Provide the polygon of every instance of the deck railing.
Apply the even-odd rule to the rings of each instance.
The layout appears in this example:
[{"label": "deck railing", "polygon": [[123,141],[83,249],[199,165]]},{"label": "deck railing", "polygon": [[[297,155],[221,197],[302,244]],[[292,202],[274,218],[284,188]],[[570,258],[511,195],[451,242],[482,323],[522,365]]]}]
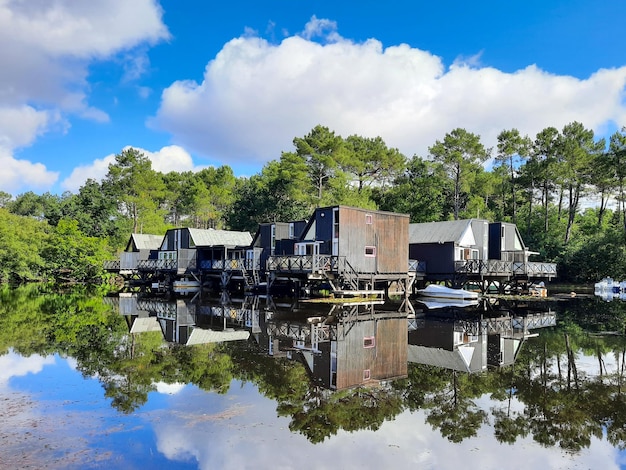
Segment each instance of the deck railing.
[{"label": "deck railing", "polygon": [[242,259],[229,259],[223,260],[202,260],[200,264],[201,269],[206,270],[229,271],[237,271],[256,270],[260,269],[260,260]]},{"label": "deck railing", "polygon": [[267,261],[267,271],[292,272],[338,272],[339,264],[339,257],[330,255],[290,255],[286,256],[270,256]]},{"label": "deck railing", "polygon": [[179,267],[176,259],[149,259],[147,260],[142,260],[138,261],[137,266],[138,270],[146,271],[169,270],[175,270]]},{"label": "deck railing", "polygon": [[557,274],[556,263],[532,262],[526,262],[491,260],[467,260],[455,262],[455,273],[491,275],[507,275],[539,277],[555,277]]},{"label": "deck railing", "polygon": [[109,261],[104,261],[103,266],[104,270],[111,271],[119,271],[120,269],[120,260],[107,260]]},{"label": "deck railing", "polygon": [[408,269],[409,272],[424,273],[426,272],[426,262],[424,261],[413,260],[409,260],[409,264]]}]

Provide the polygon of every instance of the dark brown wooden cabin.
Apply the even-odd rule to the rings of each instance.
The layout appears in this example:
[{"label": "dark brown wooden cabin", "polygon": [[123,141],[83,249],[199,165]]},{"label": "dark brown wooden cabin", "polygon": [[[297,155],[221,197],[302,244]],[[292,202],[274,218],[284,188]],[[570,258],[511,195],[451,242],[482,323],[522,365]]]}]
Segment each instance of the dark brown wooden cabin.
[{"label": "dark brown wooden cabin", "polygon": [[344,291],[374,291],[377,285],[388,285],[394,281],[404,285],[408,284],[408,231],[409,215],[343,206],[331,206],[316,209],[305,228],[299,240],[295,242],[293,254],[271,256],[268,260],[267,267],[271,281],[284,277],[293,278],[299,275],[304,283],[319,281],[329,282],[335,292]]}]

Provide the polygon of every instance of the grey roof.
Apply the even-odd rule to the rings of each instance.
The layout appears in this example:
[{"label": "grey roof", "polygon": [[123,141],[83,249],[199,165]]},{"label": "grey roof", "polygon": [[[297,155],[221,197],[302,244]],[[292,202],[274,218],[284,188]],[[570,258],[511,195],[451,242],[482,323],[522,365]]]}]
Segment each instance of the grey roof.
[{"label": "grey roof", "polygon": [[189,228],[190,235],[195,245],[203,247],[212,246],[228,246],[232,247],[241,246],[250,246],[253,238],[249,232],[244,232],[223,230],[207,229],[209,230]]},{"label": "grey roof", "polygon": [[250,333],[245,330],[235,330],[217,331],[208,329],[194,328],[191,333],[186,344],[191,345],[211,343],[231,341],[244,340],[249,339]]},{"label": "grey roof", "polygon": [[409,243],[436,243],[455,242],[459,241],[467,228],[473,219],[465,219],[463,220],[458,220],[438,222],[417,223],[409,224]]},{"label": "grey roof", "polygon": [[474,351],[473,347],[456,348],[452,351],[436,348],[408,344],[408,361],[412,363],[416,363],[428,365],[465,372],[471,372],[470,364]]},{"label": "grey roof", "polygon": [[140,317],[135,319],[133,323],[131,328],[130,333],[155,332],[157,331],[162,332],[161,327],[156,317]]},{"label": "grey roof", "polygon": [[163,235],[145,234],[139,234],[135,233],[130,236],[136,248],[140,250],[156,250],[160,248],[163,239]]}]

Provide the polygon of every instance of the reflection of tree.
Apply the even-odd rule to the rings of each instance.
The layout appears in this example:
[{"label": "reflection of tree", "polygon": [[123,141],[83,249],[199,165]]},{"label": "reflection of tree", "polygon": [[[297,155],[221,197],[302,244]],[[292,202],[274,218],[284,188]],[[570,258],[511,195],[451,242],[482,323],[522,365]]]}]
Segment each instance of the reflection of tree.
[{"label": "reflection of tree", "polygon": [[481,425],[487,421],[487,414],[475,404],[472,398],[476,397],[475,393],[468,394],[470,387],[468,385],[482,376],[478,375],[460,374],[456,371],[451,371],[452,378],[446,388],[435,394],[427,401],[426,405],[431,411],[427,417],[427,422],[435,428],[439,428],[443,436],[456,443],[460,442],[466,438],[475,436]]},{"label": "reflection of tree", "polygon": [[[582,313],[583,323],[592,329],[582,328],[572,312],[565,312],[557,328],[541,329],[540,336],[526,341],[514,365],[477,374],[454,373],[441,368],[410,363],[407,378],[392,382],[391,387],[362,388],[333,392],[311,385],[305,368],[296,361],[265,355],[254,341],[188,346],[165,344],[159,332],[130,335],[124,317],[110,311],[100,296],[77,291],[60,294],[44,293],[39,285],[24,288],[0,290],[0,354],[12,349],[25,356],[33,354],[59,354],[76,359],[78,369],[87,377],[97,377],[114,407],[122,412],[131,412],[143,404],[156,383],[192,383],[205,390],[226,394],[233,379],[255,384],[261,394],[276,401],[278,415],[290,417],[290,430],[304,435],[312,442],[321,442],[340,431],[375,430],[404,410],[424,410],[429,424],[450,441],[459,442],[476,434],[479,427],[491,419],[495,438],[502,443],[512,444],[522,437],[529,437],[543,446],[559,446],[574,453],[589,446],[592,438],[603,439],[621,449],[626,449],[626,394],[624,390],[626,367],[626,338],[620,334],[599,334],[601,321],[590,312]],[[495,405],[489,410],[479,408],[478,398],[489,396]],[[621,317],[608,322],[613,332],[620,333]],[[606,309],[599,309],[599,319],[605,318]],[[588,358],[584,365],[581,361],[583,355]]]},{"label": "reflection of tree", "polygon": [[364,429],[376,431],[385,420],[391,420],[402,411],[402,401],[400,395],[392,389],[384,387],[366,388],[361,387],[339,391],[330,391],[313,385],[301,400],[297,410],[291,409],[292,420],[289,426],[290,430],[303,434],[313,443],[323,442],[328,437],[335,434],[340,430],[351,432]]}]

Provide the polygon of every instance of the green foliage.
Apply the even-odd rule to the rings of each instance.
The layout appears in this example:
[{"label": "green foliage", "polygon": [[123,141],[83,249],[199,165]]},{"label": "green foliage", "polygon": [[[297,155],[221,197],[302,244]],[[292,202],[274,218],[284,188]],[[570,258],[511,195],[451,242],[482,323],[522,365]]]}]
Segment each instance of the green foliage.
[{"label": "green foliage", "polygon": [[[91,239],[97,238],[120,251],[127,241],[129,232],[162,233],[174,226],[256,231],[260,223],[308,219],[315,207],[339,204],[410,214],[411,223],[476,217],[517,223],[528,249],[539,252],[543,260],[558,262],[561,281],[591,281],[602,272],[620,278],[626,238],[626,129],[613,133],[608,146],[580,123],[572,121],[560,130],[550,126],[540,131],[533,140],[513,128],[500,132],[493,169],[484,168],[492,151],[484,147],[479,136],[461,128],[454,129],[429,148],[430,161],[416,156],[408,160],[397,149],[389,148],[381,137],[341,136],[319,124],[307,134],[293,139],[294,151],[283,151],[278,159],[268,162],[258,174],[237,178],[229,166],[206,168],[198,172],[154,172],[149,157],[130,147],[117,154],[102,183],[89,179],[76,194],[51,195],[28,192],[14,197],[0,191],[0,251],[0,282],[43,279],[48,274],[64,278],[62,259],[79,260],[75,274],[67,275],[79,280],[100,276],[90,266],[106,248]],[[598,206],[592,215],[582,210],[587,196],[597,196]],[[71,220],[78,224],[73,229],[57,226]],[[58,246],[67,235],[67,254]],[[84,250],[75,245],[85,236]]]},{"label": "green foliage", "polygon": [[99,280],[103,274],[102,267],[105,260],[110,259],[111,254],[104,239],[93,237],[86,237],[78,228],[78,222],[62,219],[49,235],[44,246],[41,251],[41,255],[47,270],[54,278],[82,282]]},{"label": "green foliage", "polygon": [[426,222],[444,220],[451,209],[447,204],[447,195],[451,190],[450,185],[442,165],[414,156],[408,163],[405,173],[396,178],[392,187],[386,192],[375,191],[374,198],[382,210],[386,210],[409,214],[412,222]]},{"label": "green foliage", "polygon": [[48,233],[49,227],[47,223],[30,217],[23,217],[12,214],[5,210],[0,208],[0,282],[18,282],[40,280],[43,275],[45,262],[41,255],[41,251],[48,239]]},{"label": "green foliage", "polygon": [[480,141],[480,137],[458,127],[446,135],[442,141],[438,141],[428,149],[434,161],[442,164],[448,177],[452,183],[453,192],[452,196],[453,214],[455,220],[459,218],[461,211],[466,208],[468,195],[475,180],[477,174],[482,168],[482,163],[486,161],[490,154],[490,149],[486,149]]}]

